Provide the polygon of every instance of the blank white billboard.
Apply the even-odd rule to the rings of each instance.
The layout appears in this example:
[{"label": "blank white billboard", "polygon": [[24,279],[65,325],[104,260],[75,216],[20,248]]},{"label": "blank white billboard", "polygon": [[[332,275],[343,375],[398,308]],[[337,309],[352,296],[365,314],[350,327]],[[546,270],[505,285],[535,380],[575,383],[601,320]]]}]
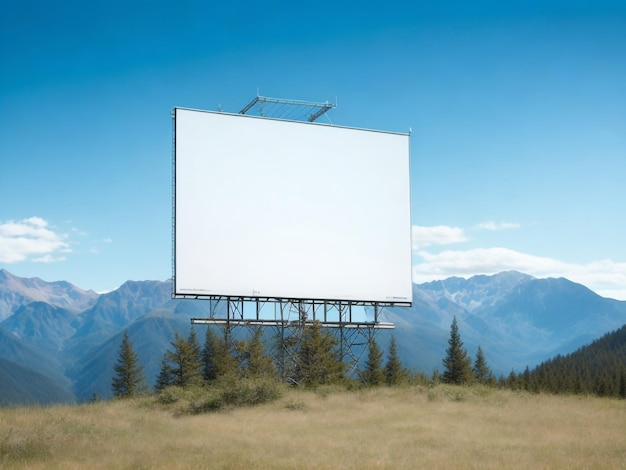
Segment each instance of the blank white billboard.
[{"label": "blank white billboard", "polygon": [[174,295],[227,296],[231,297],[368,302],[407,304],[412,300],[409,159],[409,135],[221,113],[175,108],[174,271]]}]

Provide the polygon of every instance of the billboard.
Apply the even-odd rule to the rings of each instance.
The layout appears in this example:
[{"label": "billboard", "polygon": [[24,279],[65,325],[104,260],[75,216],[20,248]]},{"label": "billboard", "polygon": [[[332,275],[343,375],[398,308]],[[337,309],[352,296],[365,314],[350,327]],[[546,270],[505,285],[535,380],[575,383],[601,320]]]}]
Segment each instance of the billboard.
[{"label": "billboard", "polygon": [[174,108],[174,296],[262,298],[281,300],[307,300],[410,304],[412,298],[409,160],[409,135],[224,113]]}]

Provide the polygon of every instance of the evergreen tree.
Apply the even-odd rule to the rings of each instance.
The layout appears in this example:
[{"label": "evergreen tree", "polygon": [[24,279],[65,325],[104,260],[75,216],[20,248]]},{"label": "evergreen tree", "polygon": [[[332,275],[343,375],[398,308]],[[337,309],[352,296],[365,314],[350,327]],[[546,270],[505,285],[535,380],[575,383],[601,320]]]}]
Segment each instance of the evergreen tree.
[{"label": "evergreen tree", "polygon": [[319,385],[336,383],[342,380],[345,367],[339,356],[337,351],[338,341],[332,334],[322,329],[320,321],[315,321],[312,325],[308,325],[304,327],[302,338],[298,347],[296,359],[296,382],[305,386],[314,387]]},{"label": "evergreen tree", "polygon": [[370,337],[368,343],[368,355],[365,366],[365,370],[360,373],[361,380],[365,385],[376,386],[383,384],[385,381],[385,374],[383,368],[382,368],[383,354],[374,338]]},{"label": "evergreen tree", "polygon": [[473,369],[474,378],[480,383],[487,384],[491,384],[495,383],[495,379],[492,372],[488,366],[487,362],[482,349],[479,344],[477,351]]},{"label": "evergreen tree", "polygon": [[237,357],[233,354],[232,347],[232,343],[229,336],[230,332],[226,329],[229,327],[225,327],[224,333],[222,337],[218,337],[215,345],[214,354],[214,362],[216,369],[217,376],[221,377],[237,373]]},{"label": "evergreen tree", "polygon": [[161,368],[156,380],[155,389],[157,392],[161,391],[167,387],[174,384],[174,380],[173,371],[167,357],[167,353],[164,353],[161,363]]},{"label": "evergreen tree", "polygon": [[145,377],[143,373],[144,366],[138,363],[138,358],[132,347],[127,331],[125,331],[120,348],[118,360],[114,367],[115,375],[112,380],[112,389],[114,396],[124,398],[133,396],[145,390]]},{"label": "evergreen tree", "polygon": [[202,350],[201,348],[194,328],[192,326],[189,336],[187,340],[190,350],[190,354],[194,356],[199,361],[201,361],[202,354]]},{"label": "evergreen tree", "polygon": [[498,387],[503,388],[504,388],[507,386],[507,382],[505,377],[503,376],[505,375],[500,374],[498,378],[497,383]]},{"label": "evergreen tree", "polygon": [[519,380],[518,376],[512,368],[506,380],[506,386],[512,390],[518,390],[521,388],[519,384]]},{"label": "evergreen tree", "polygon": [[530,373],[528,365],[525,368],[524,372],[520,375],[519,379],[520,383],[520,388],[524,390],[528,390],[530,387],[531,378],[530,377]]},{"label": "evergreen tree", "polygon": [[186,387],[200,384],[202,377],[201,362],[198,353],[198,349],[193,343],[193,329],[188,341],[175,332],[175,340],[171,343],[173,347],[173,351],[169,350],[165,353],[171,367],[171,374],[173,378],[173,384],[182,387]]},{"label": "evergreen tree", "polygon": [[257,328],[251,340],[245,343],[241,349],[243,353],[243,359],[244,375],[253,377],[272,376],[276,376],[276,371],[271,357],[266,355],[264,345],[262,341],[263,332],[261,328]]},{"label": "evergreen tree", "polygon": [[202,369],[204,380],[211,382],[218,378],[235,373],[237,369],[237,360],[233,355],[225,335],[219,337],[209,325],[206,332],[205,344],[201,354]]},{"label": "evergreen tree", "polygon": [[449,346],[446,350],[447,356],[443,359],[444,371],[442,379],[444,383],[460,385],[469,383],[472,379],[472,373],[471,360],[467,355],[467,351],[463,348],[463,344],[458,329],[456,317],[454,317],[451,326],[451,330],[450,337],[448,341]]},{"label": "evergreen tree", "polygon": [[402,365],[397,351],[397,347],[395,338],[393,335],[390,341],[388,353],[388,359],[384,369],[385,377],[385,383],[390,386],[398,385],[408,380],[408,372]]},{"label": "evergreen tree", "polygon": [[203,377],[205,381],[214,381],[217,377],[217,370],[215,364],[215,350],[217,346],[218,339],[211,326],[207,326],[204,347],[202,351],[202,363]]}]

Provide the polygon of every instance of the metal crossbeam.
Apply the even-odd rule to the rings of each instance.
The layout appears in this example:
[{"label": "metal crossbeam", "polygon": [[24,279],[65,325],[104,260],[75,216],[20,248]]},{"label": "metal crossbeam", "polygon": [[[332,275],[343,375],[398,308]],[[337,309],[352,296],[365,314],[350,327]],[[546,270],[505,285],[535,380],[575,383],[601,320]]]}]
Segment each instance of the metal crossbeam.
[{"label": "metal crossbeam", "polygon": [[[191,318],[191,324],[211,324],[220,325],[243,326],[279,326],[288,325],[294,322],[275,320],[254,320],[238,319],[216,318]],[[335,328],[358,329],[395,329],[394,323],[388,322],[329,322],[319,321],[321,327]],[[305,326],[311,326],[315,323],[312,321],[306,321],[301,324]]]}]

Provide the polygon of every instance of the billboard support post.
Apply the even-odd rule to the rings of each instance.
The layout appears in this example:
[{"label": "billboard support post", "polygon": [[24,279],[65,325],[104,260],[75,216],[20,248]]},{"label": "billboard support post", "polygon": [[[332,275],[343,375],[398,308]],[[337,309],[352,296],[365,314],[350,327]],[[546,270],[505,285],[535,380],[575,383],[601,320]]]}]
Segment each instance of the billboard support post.
[{"label": "billboard support post", "polygon": [[[291,345],[299,343],[305,328],[311,326],[317,321],[337,338],[341,360],[347,365],[347,375],[354,375],[367,349],[369,339],[374,338],[379,330],[394,329],[394,324],[380,321],[380,311],[377,305],[373,306],[374,321],[353,321],[352,304],[339,302],[325,302],[321,304],[309,304],[299,301],[273,303],[274,318],[263,314],[263,305],[258,299],[253,302],[253,314],[248,314],[245,308],[247,303],[242,300],[225,297],[212,299],[208,318],[191,318],[192,325],[215,325],[223,327],[223,336],[231,348],[236,348],[238,338],[244,335],[252,338],[256,328],[265,327],[271,330],[277,339],[277,346],[271,354],[282,379],[289,383],[297,383],[293,373],[294,354]],[[323,319],[317,318],[321,307]],[[337,317],[336,322],[328,317]]]}]

